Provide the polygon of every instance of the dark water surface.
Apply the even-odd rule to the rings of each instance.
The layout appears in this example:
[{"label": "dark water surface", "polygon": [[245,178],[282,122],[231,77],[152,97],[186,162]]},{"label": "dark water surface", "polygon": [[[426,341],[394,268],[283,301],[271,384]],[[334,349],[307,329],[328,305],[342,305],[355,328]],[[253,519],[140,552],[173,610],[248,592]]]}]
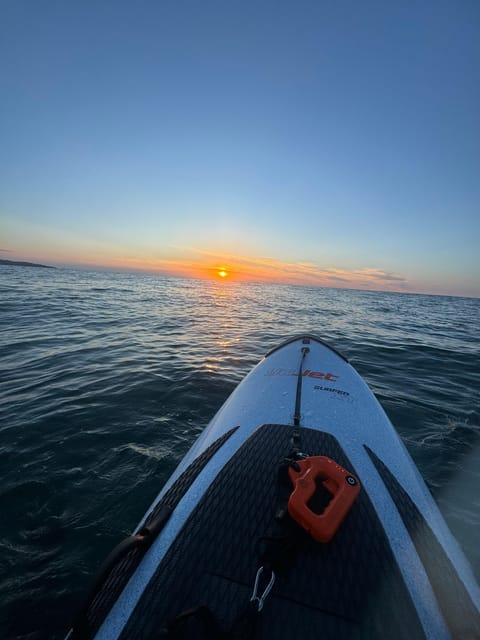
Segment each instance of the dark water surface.
[{"label": "dark water surface", "polygon": [[474,299],[163,278],[156,276],[0,267],[0,637],[29,639],[62,638],[91,576],[110,549],[133,529],[183,455],[234,387],[266,351],[284,338],[303,331],[318,334],[344,353],[369,383],[401,435],[479,579],[480,471],[480,300]]}]

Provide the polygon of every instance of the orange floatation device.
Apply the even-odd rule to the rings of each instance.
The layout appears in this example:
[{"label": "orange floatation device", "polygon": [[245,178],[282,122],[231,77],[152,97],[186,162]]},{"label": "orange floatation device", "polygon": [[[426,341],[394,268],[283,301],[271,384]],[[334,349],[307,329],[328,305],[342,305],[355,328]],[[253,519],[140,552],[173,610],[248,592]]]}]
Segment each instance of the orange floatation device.
[{"label": "orange floatation device", "polygon": [[[318,542],[329,542],[334,536],[356,499],[360,491],[360,484],[356,477],[333,460],[325,456],[312,456],[296,461],[296,466],[288,469],[289,476],[294,486],[288,502],[288,511],[291,517]],[[319,482],[332,497],[322,513],[315,513],[308,505],[316,492]]]}]

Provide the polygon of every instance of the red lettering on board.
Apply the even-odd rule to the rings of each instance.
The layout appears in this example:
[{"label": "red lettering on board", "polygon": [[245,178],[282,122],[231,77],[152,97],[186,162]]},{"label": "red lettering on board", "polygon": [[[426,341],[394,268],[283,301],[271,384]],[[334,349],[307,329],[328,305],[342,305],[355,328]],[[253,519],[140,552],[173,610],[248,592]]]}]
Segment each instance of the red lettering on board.
[{"label": "red lettering on board", "polygon": [[338,376],[334,374],[330,373],[325,373],[317,371],[314,371],[307,369],[302,373],[302,377],[308,377],[318,379],[324,379],[328,381],[335,382],[338,378]]}]

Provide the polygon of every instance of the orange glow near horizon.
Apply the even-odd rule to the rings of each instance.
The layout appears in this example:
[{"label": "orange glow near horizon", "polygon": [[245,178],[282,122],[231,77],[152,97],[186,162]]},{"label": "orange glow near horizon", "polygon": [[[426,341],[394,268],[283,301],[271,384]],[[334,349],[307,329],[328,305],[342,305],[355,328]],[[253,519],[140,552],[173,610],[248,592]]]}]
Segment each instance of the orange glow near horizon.
[{"label": "orange glow near horizon", "polygon": [[[124,255],[107,259],[105,253],[97,256],[91,255],[89,261],[84,258],[75,263],[85,266],[108,268],[117,268],[123,270],[138,270],[170,276],[207,279],[219,282],[252,282],[343,288],[372,289],[398,291],[416,291],[405,278],[400,275],[372,267],[350,268],[324,267],[312,262],[299,262],[283,261],[275,258],[234,255],[211,251],[191,248],[179,248],[177,256],[169,258],[141,257]],[[37,255],[35,259],[43,263],[52,263],[51,257]],[[59,262],[67,261],[65,256],[55,255]],[[24,255],[16,259],[27,259]]]}]

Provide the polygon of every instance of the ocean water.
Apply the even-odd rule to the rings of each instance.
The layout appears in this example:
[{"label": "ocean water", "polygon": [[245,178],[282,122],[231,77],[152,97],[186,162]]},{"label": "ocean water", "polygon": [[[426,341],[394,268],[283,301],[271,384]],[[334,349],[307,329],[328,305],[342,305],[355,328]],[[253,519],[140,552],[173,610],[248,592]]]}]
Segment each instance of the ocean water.
[{"label": "ocean water", "polygon": [[65,269],[49,270],[3,266],[0,275],[0,638],[37,639],[62,638],[95,570],[116,542],[130,533],[186,451],[235,386],[267,350],[285,338],[301,332],[311,332],[328,341],[348,358],[370,385],[405,442],[479,580],[480,576],[480,491],[480,299],[476,299],[167,278],[153,275],[98,273]]}]

